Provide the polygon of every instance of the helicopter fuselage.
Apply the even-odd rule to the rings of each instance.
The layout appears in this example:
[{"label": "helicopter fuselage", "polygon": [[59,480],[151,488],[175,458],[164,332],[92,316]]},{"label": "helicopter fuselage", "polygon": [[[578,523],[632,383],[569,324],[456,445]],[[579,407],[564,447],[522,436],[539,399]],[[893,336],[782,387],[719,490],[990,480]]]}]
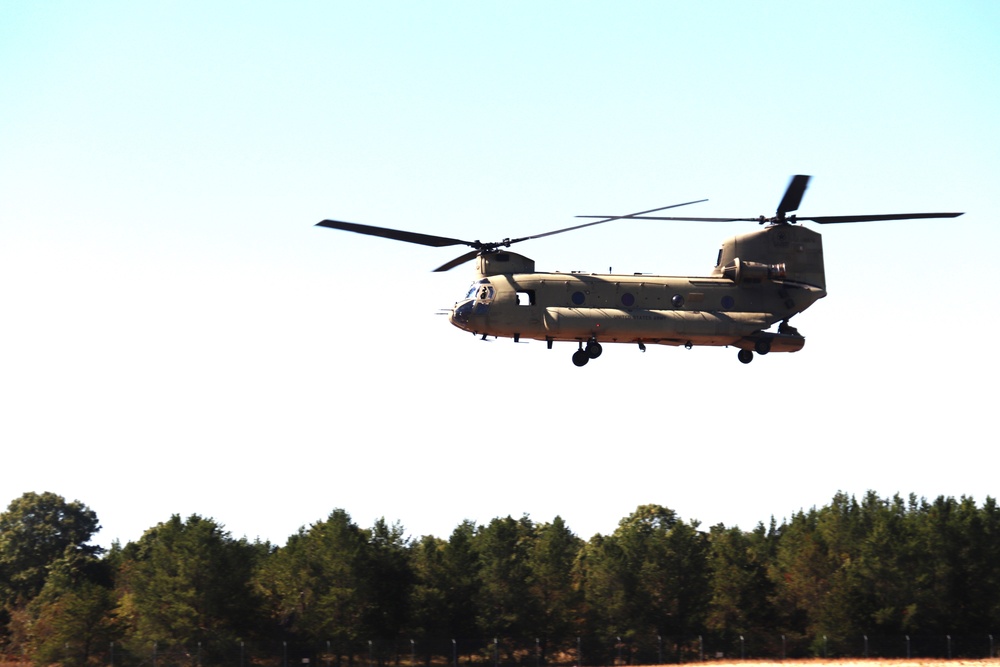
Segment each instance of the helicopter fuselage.
[{"label": "helicopter fuselage", "polygon": [[[544,340],[550,348],[555,341],[577,342],[579,346],[571,360],[579,367],[602,354],[602,343],[636,343],[644,352],[646,343],[692,346],[734,346],[739,348],[738,360],[746,365],[758,354],[799,351],[806,341],[788,321],[827,294],[821,235],[798,224],[804,221],[822,224],[959,217],[961,212],[867,214],[804,217],[796,214],[811,177],[799,174],[792,177],[774,215],[747,218],[677,217],[652,214],[706,200],[697,200],[624,215],[583,215],[593,221],[538,234],[493,242],[475,241],[328,219],[316,224],[325,227],[433,247],[464,245],[473,249],[434,269],[444,272],[475,258],[478,272],[469,293],[448,312],[452,325],[486,338],[490,336]],[[732,237],[722,244],[712,274],[702,277],[666,276],[646,274],[538,273],[531,258],[504,250],[513,244],[623,219],[708,222],[712,223],[755,222],[766,226],[757,231]]]},{"label": "helicopter fuselage", "polygon": [[699,346],[732,346],[761,353],[800,350],[805,339],[788,326],[777,332],[765,331],[775,323],[784,322],[825,295],[820,235],[802,227],[773,227],[735,237],[723,244],[713,275],[702,277],[663,276],[646,274],[536,273],[533,260],[515,253],[499,252],[479,256],[477,277],[465,298],[454,304],[449,320],[459,328],[483,336],[586,343],[624,343]]}]

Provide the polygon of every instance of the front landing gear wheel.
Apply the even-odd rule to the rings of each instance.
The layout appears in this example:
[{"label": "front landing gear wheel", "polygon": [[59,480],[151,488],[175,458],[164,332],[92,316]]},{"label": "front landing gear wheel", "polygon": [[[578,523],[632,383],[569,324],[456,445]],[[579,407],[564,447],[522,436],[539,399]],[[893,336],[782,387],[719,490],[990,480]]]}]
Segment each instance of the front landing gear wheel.
[{"label": "front landing gear wheel", "polygon": [[771,348],[771,341],[767,339],[760,339],[755,342],[754,349],[759,355],[765,355],[770,352]]},{"label": "front landing gear wheel", "polygon": [[753,352],[750,350],[743,350],[741,349],[738,354],[738,358],[741,363],[745,364],[749,364],[753,359]]},{"label": "front landing gear wheel", "polygon": [[578,367],[585,366],[591,358],[585,350],[579,349],[573,353],[572,358],[573,363]]},{"label": "front landing gear wheel", "polygon": [[602,353],[603,349],[601,345],[596,341],[590,341],[586,346],[585,351],[589,358],[594,359],[598,358]]}]

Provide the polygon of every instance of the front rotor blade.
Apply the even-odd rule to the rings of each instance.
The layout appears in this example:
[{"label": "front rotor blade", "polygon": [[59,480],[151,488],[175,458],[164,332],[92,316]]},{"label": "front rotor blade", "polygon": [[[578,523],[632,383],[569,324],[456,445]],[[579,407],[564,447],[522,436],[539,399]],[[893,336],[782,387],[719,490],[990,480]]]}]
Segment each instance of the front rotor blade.
[{"label": "front rotor blade", "polygon": [[434,272],[440,272],[447,271],[468,261],[476,257],[480,252],[476,250],[473,250],[458,257],[435,269]]},{"label": "front rotor blade", "polygon": [[332,220],[324,220],[315,225],[336,229],[428,246],[437,247],[442,247],[454,245],[468,245],[476,248],[479,243],[457,239],[419,233],[372,226],[355,223]]},{"label": "front rotor blade", "polygon": [[574,217],[581,218],[604,218],[591,222],[530,236],[512,240],[511,243],[532,239],[540,238],[608,222],[621,219],[632,219],[645,213],[649,213],[688,205],[707,201],[707,199],[702,199],[678,204],[661,207],[631,214],[616,216],[593,216],[579,215]]},{"label": "front rotor blade", "polygon": [[965,212],[949,212],[945,213],[924,213],[890,214],[860,215],[808,217],[795,216],[797,221],[808,220],[821,224],[846,223],[887,220],[925,219],[932,218],[954,218],[963,215]]},{"label": "front rotor blade", "polygon": [[576,218],[602,218],[600,220],[550,232],[528,237],[519,240],[533,239],[604,223],[611,221],[623,219],[670,219],[666,218],[644,217],[644,214],[688,205],[708,201],[707,199],[703,199],[679,204],[666,206],[630,214],[620,215],[577,215]]},{"label": "front rotor blade", "polygon": [[780,219],[785,213],[797,210],[800,204],[811,177],[807,175],[794,175],[782,199],[778,206],[777,215]]}]

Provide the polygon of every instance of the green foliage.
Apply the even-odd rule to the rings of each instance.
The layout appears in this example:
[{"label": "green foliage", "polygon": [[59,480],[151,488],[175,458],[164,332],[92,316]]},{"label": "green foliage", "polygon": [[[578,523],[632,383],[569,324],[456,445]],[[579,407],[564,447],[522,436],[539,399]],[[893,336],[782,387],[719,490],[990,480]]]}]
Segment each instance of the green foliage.
[{"label": "green foliage", "polygon": [[290,537],[283,548],[235,539],[211,518],[174,516],[146,532],[138,541],[105,553],[86,544],[97,528],[97,516],[80,503],[68,503],[53,494],[25,494],[0,515],[0,576],[4,605],[0,631],[9,649],[23,651],[39,664],[103,665],[112,641],[121,664],[143,660],[152,645],[189,648],[169,661],[194,663],[193,645],[205,646],[196,659],[209,666],[227,661],[238,642],[289,641],[315,646],[328,645],[337,664],[371,654],[381,663],[398,659],[398,639],[412,640],[427,664],[458,649],[461,654],[492,653],[494,636],[508,663],[574,653],[580,636],[586,662],[648,660],[668,642],[676,655],[659,657],[682,660],[700,635],[718,646],[732,646],[752,636],[757,655],[777,655],[788,639],[789,654],[839,655],[852,637],[993,633],[1000,624],[1000,509],[991,497],[980,507],[970,498],[881,498],[870,492],[860,499],[838,492],[828,506],[797,512],[788,521],[748,531],[717,525],[706,533],[661,505],[641,505],[608,536],[596,535],[584,543],[560,518],[537,525],[528,518],[497,518],[482,526],[463,521],[446,541],[430,535],[411,542],[401,525],[379,520],[369,529],[359,528],[342,509]]},{"label": "green foliage", "polygon": [[530,595],[529,580],[531,573],[529,561],[535,530],[533,523],[526,517],[516,520],[508,516],[502,519],[497,518],[477,531],[473,545],[478,558],[479,586],[476,604],[479,626],[483,636],[520,637],[529,633],[539,615],[538,601]]},{"label": "green foliage", "polygon": [[68,502],[62,497],[50,492],[40,493],[26,493],[11,502],[6,511],[0,515],[0,603],[7,607],[24,605],[39,594],[43,587],[51,565],[61,558],[75,554],[94,555],[100,553],[100,548],[86,544],[100,528],[95,513],[78,501]]},{"label": "green foliage", "polygon": [[368,636],[380,639],[396,638],[409,616],[409,600],[414,578],[410,559],[409,544],[402,526],[398,522],[388,526],[384,519],[378,519],[367,533],[367,547],[364,551],[364,563],[361,575],[367,611],[364,623]]},{"label": "green foliage", "polygon": [[32,603],[30,611],[32,616],[28,645],[29,653],[37,664],[45,665],[57,662],[72,665],[103,664],[103,653],[111,642],[119,638],[121,634],[114,615],[115,599],[112,588],[90,581],[82,581],[65,590],[50,592],[48,584],[39,597]]},{"label": "green foliage", "polygon": [[542,660],[552,650],[568,648],[568,640],[578,634],[577,622],[582,610],[582,592],[574,577],[574,564],[584,542],[569,530],[562,518],[557,516],[551,523],[542,524],[536,527],[535,536],[528,553],[528,591],[539,616],[535,620],[535,632],[539,640]]},{"label": "green foliage", "polygon": [[773,634],[773,629],[778,626],[775,610],[772,604],[775,586],[769,575],[768,568],[772,561],[777,539],[777,530],[772,519],[770,530],[759,524],[755,530],[748,533],[736,528],[729,528],[719,525],[711,528],[709,556],[711,600],[707,620],[707,627],[728,639],[744,636]]},{"label": "green foliage", "polygon": [[596,536],[586,545],[580,566],[584,582],[588,613],[588,628],[595,636],[620,637],[624,640],[658,635],[678,639],[695,635],[704,626],[709,602],[708,540],[695,523],[680,522],[673,511],[657,505],[643,505],[622,521],[614,533],[608,537]]},{"label": "green foliage", "polygon": [[881,499],[871,491],[860,501],[838,493],[828,507],[797,513],[783,530],[771,571],[776,588],[776,605],[790,631],[800,636],[826,636],[835,639],[866,634],[946,634],[959,627],[965,632],[990,633],[1000,619],[998,565],[1000,561],[1000,519],[994,499],[988,498],[980,510],[971,499],[939,498],[932,503],[911,496],[905,503],[899,496]]},{"label": "green foliage", "polygon": [[474,547],[476,528],[473,522],[465,521],[454,529],[447,543],[443,548],[442,560],[446,610],[450,637],[471,638],[477,636],[476,607],[480,589],[480,561]]},{"label": "green foliage", "polygon": [[411,556],[412,571],[415,580],[408,603],[411,612],[410,621],[407,627],[408,635],[419,643],[422,650],[429,645],[442,646],[453,637],[449,627],[448,599],[447,595],[449,580],[445,562],[445,548],[447,543],[439,538],[429,535],[423,537],[411,546]]},{"label": "green foliage", "polygon": [[480,560],[473,547],[477,527],[471,521],[465,521],[455,528],[448,541],[426,535],[410,547],[414,579],[411,600],[409,628],[411,637],[415,637],[421,650],[450,645],[453,639],[462,638],[467,645],[470,639],[479,636],[476,608],[480,584]]},{"label": "green foliage", "polygon": [[308,530],[302,528],[268,559],[257,578],[257,585],[266,602],[271,618],[278,626],[300,637],[316,641],[333,639],[337,652],[348,652],[366,635],[364,623],[368,602],[364,588],[366,535],[350,518],[344,510],[336,509],[323,521],[312,524]]},{"label": "green foliage", "polygon": [[197,643],[214,644],[224,641],[234,642],[253,633],[256,627],[256,613],[260,605],[250,586],[259,560],[269,551],[266,545],[248,543],[245,539],[235,540],[215,521],[194,515],[185,520],[176,515],[147,531],[138,542],[127,544],[122,553],[117,585],[119,600],[117,614],[126,626],[130,643],[136,652],[153,643],[194,647]]},{"label": "green foliage", "polygon": [[316,642],[329,641],[335,655],[350,655],[358,650],[363,641],[394,639],[408,620],[414,577],[409,544],[399,523],[391,525],[380,519],[370,531],[358,527],[344,510],[336,509],[325,520],[302,529],[268,559],[258,574],[256,581],[272,620],[278,628],[301,640]]}]

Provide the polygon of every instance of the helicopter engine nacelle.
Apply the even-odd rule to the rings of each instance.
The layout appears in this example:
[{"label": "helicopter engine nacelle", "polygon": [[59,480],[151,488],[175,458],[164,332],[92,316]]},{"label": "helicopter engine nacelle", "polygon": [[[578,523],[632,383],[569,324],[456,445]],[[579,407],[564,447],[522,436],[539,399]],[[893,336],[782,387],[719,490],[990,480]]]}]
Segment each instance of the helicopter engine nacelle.
[{"label": "helicopter engine nacelle", "polygon": [[713,275],[729,277],[738,282],[752,280],[762,281],[768,278],[768,270],[772,273],[770,279],[802,283],[825,291],[825,281],[821,235],[800,225],[780,224],[731,238],[723,243]]},{"label": "helicopter engine nacelle", "polygon": [[747,283],[758,283],[764,280],[779,280],[786,277],[786,267],[785,263],[768,264],[759,262],[743,261],[738,257],[722,268],[722,276],[738,284]]}]

